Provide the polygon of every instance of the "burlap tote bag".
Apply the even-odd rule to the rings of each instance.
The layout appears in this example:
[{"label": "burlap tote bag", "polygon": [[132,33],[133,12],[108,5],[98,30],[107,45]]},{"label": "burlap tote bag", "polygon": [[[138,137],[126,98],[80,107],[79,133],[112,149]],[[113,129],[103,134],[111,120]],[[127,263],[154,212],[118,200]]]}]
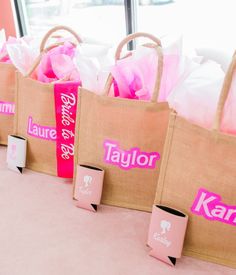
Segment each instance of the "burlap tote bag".
[{"label": "burlap tote bag", "polygon": [[98,95],[84,89],[80,88],[78,101],[79,107],[77,108],[79,115],[76,128],[75,159],[75,172],[74,177],[76,177],[76,172],[77,164],[93,165],[101,167],[105,170],[105,175],[102,199],[102,203],[112,205],[142,210],[150,211],[154,201],[157,181],[159,173],[160,165],[168,121],[169,108],[167,102],[159,103],[157,102],[163,66],[163,58],[161,52],[160,41],[153,36],[145,33],[139,33],[129,36],[120,43],[116,52],[116,60],[120,58],[120,54],[123,47],[127,43],[137,37],[144,37],[149,38],[155,43],[155,47],[159,55],[157,75],[154,91],[150,102],[111,97],[108,96],[112,81],[110,76],[103,95]]},{"label": "burlap tote bag", "polygon": [[[63,26],[59,26],[50,30],[45,36],[40,46],[40,50],[41,54],[26,77],[21,74],[22,73],[17,72],[16,101],[15,134],[25,137],[27,140],[27,162],[26,167],[35,171],[41,172],[53,175],[58,175],[57,150],[56,121],[56,116],[54,92],[54,87],[55,83],[43,83],[29,77],[37,67],[43,54],[57,44],[45,48],[47,41],[52,35],[54,32],[62,30],[67,31],[74,36],[79,44],[81,41],[80,37],[70,28]],[[38,132],[44,133],[44,135],[34,134],[34,129],[38,128]],[[73,160],[72,162],[72,169],[73,167]]]},{"label": "burlap tote bag", "polygon": [[11,64],[0,62],[0,144],[4,145],[8,145],[7,144],[8,135],[13,133],[13,132],[15,105],[14,100],[15,102],[15,67]]},{"label": "burlap tote bag", "polygon": [[162,204],[179,209],[189,215],[189,221],[184,250],[184,254],[233,267],[236,267],[236,181],[236,136],[220,132],[220,128],[224,106],[229,93],[231,82],[235,71],[236,61],[235,55],[226,76],[216,112],[213,129],[209,130],[193,124],[178,115],[174,112],[170,115],[170,119],[163,157],[155,202],[157,204]]}]

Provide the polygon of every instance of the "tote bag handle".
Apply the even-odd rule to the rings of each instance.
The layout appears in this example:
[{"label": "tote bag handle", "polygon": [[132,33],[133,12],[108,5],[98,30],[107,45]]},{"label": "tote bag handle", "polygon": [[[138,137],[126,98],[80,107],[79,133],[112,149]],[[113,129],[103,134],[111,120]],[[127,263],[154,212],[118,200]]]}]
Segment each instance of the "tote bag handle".
[{"label": "tote bag handle", "polygon": [[[115,55],[115,59],[116,61],[121,59],[121,53],[124,46],[131,41],[137,38],[143,37],[151,40],[155,43],[150,44],[146,44],[143,46],[155,48],[157,52],[158,58],[157,70],[157,74],[154,88],[151,99],[151,102],[156,102],[158,98],[159,94],[160,87],[163,69],[163,55],[162,51],[161,42],[159,39],[152,35],[148,33],[142,32],[136,32],[138,33],[131,34],[129,35],[120,42],[117,48]],[[112,84],[113,82],[113,76],[110,74],[105,85],[104,91],[103,95],[108,95]]]},{"label": "tote bag handle", "polygon": [[235,72],[236,68],[236,50],[233,56],[231,63],[228,69],[226,74],[221,92],[219,99],[215,116],[213,124],[213,130],[219,132],[223,116],[224,107],[227,99],[229,95],[230,90]]},{"label": "tote bag handle", "polygon": [[48,39],[52,36],[52,34],[58,31],[59,31],[63,30],[68,32],[72,34],[75,38],[76,40],[79,44],[82,43],[82,39],[80,37],[74,30],[69,27],[65,26],[57,26],[51,29],[47,32],[42,40],[41,44],[40,45],[40,52],[43,52],[45,50]]},{"label": "tote bag handle", "polygon": [[[51,29],[47,32],[42,40],[40,47],[40,53],[38,57],[36,59],[29,71],[27,72],[26,77],[28,77],[32,74],[39,64],[41,60],[43,55],[53,48],[64,44],[64,42],[59,42],[45,48],[47,42],[51,35],[56,32],[62,30],[66,31],[70,33],[75,37],[76,41],[78,44],[82,43],[82,39],[80,37],[75,31],[70,28],[66,26],[57,26]],[[70,42],[74,45],[77,45],[72,42]]]}]

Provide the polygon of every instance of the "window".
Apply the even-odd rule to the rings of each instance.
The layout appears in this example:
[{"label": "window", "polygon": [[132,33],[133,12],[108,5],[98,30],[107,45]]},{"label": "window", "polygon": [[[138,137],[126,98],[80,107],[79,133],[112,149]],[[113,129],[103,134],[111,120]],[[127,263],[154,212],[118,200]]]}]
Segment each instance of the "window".
[{"label": "window", "polygon": [[236,38],[233,34],[235,4],[235,0],[229,0],[225,1],[219,0],[86,0],[15,0],[24,12],[23,12],[19,20],[25,22],[25,31],[34,35],[42,35],[51,27],[60,24],[64,24],[70,26],[84,37],[88,37],[100,41],[116,44],[128,33],[139,31],[143,31],[151,33],[161,38],[165,35],[172,34],[183,34],[184,38],[197,47],[206,47],[228,49],[232,50],[235,46],[236,42]]},{"label": "window", "polygon": [[21,2],[23,11],[25,10],[26,21],[28,33],[35,35],[42,35],[51,27],[58,25],[66,25],[71,27],[84,37],[92,38],[95,40],[111,43],[116,43],[126,35],[124,0],[44,0],[26,0]]},{"label": "window", "polygon": [[146,31],[160,37],[166,35],[175,33],[182,34],[186,40],[196,47],[205,47],[227,49],[232,50],[236,44],[236,38],[233,34],[235,23],[235,0],[224,0],[226,1],[218,0],[139,0],[138,12],[137,29],[140,31]]}]

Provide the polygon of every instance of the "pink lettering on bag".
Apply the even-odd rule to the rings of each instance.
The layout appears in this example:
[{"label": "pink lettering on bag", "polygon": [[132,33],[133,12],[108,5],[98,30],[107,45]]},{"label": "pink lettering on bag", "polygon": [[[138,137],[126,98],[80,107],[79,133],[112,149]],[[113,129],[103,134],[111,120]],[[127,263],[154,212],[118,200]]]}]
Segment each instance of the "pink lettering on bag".
[{"label": "pink lettering on bag", "polygon": [[221,198],[218,194],[212,193],[202,188],[200,188],[193,204],[191,208],[191,210],[194,214],[202,216],[209,220],[216,220],[220,222],[226,223],[231,225],[236,226],[236,206],[233,206],[227,205],[221,202]]},{"label": "pink lettering on bag", "polygon": [[0,101],[0,114],[11,115],[13,115],[15,112],[15,104],[11,102],[8,102]]},{"label": "pink lettering on bag", "polygon": [[114,141],[109,140],[105,140],[104,143],[105,154],[104,155],[104,161],[107,163],[118,166],[122,169],[127,170],[132,169],[130,168],[135,168],[154,169],[158,160],[160,160],[160,154],[157,152],[145,153],[147,152],[141,152],[139,148],[131,148],[129,151],[123,150],[120,148],[118,143]]},{"label": "pink lettering on bag", "polygon": [[67,82],[63,83],[59,83],[55,84],[54,89],[55,104],[56,116],[57,140],[57,166],[58,176],[66,178],[73,178],[74,147],[75,125],[77,104],[78,86],[81,84],[78,82]]},{"label": "pink lettering on bag", "polygon": [[43,139],[51,141],[55,141],[57,138],[57,133],[55,127],[44,126],[37,124],[33,122],[33,118],[30,116],[29,115],[28,122],[27,133],[32,136],[41,139]]}]

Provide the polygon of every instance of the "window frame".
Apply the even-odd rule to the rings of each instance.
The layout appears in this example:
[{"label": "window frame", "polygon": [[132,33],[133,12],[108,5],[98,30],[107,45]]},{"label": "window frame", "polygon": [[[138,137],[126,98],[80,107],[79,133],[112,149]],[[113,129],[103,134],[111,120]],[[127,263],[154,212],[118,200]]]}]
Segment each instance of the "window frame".
[{"label": "window frame", "polygon": [[[137,14],[138,0],[124,0],[125,18],[124,18],[126,22],[126,34],[128,35],[133,33],[137,31]],[[14,0],[14,4],[18,25],[19,33],[20,37],[21,37],[28,34],[29,32],[29,25],[26,10],[25,0]],[[133,50],[135,47],[135,41],[131,41],[127,46],[129,50]]]}]

